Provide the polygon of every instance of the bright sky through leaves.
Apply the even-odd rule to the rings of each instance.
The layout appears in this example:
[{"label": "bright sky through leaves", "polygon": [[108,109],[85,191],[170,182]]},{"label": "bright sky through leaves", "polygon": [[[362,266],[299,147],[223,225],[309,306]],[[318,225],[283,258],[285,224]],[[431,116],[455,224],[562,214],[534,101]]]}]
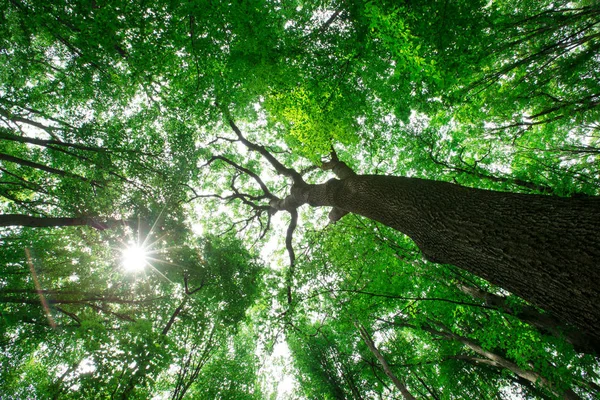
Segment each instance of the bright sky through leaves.
[{"label": "bright sky through leaves", "polygon": [[141,272],[146,266],[148,262],[148,255],[147,250],[143,247],[136,244],[130,244],[122,253],[122,265],[125,271],[132,273]]}]

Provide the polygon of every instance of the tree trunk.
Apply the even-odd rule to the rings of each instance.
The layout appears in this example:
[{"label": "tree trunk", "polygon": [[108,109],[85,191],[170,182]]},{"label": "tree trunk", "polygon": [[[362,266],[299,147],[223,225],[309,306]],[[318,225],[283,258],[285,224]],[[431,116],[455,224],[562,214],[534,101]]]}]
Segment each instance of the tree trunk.
[{"label": "tree trunk", "polygon": [[548,313],[543,313],[534,307],[529,305],[521,306],[516,310],[508,304],[506,297],[494,294],[463,283],[456,285],[461,291],[477,299],[481,300],[488,306],[497,308],[508,314],[512,315],[522,321],[535,327],[543,333],[557,337],[561,337],[571,344],[577,352],[600,355],[600,340],[581,331],[565,325],[553,315]]},{"label": "tree trunk", "polygon": [[600,198],[592,197],[567,198],[499,192],[468,188],[448,183],[413,178],[367,175],[353,175],[341,180],[333,179],[324,184],[314,185],[297,185],[290,196],[299,204],[308,203],[313,206],[330,206],[342,211],[358,214],[382,223],[410,236],[421,250],[425,258],[433,262],[452,264],[477,275],[556,315],[564,321],[579,327],[595,337],[600,336]]},{"label": "tree trunk", "polygon": [[439,333],[458,341],[479,355],[486,357],[486,359],[478,359],[477,362],[500,368],[504,368],[509,370],[519,377],[534,384],[538,384],[545,389],[550,391],[555,395],[565,400],[580,400],[580,397],[570,389],[568,389],[561,393],[556,392],[551,382],[540,374],[534,371],[522,369],[518,365],[507,359],[493,352],[484,349],[476,342],[468,338],[464,337],[448,332],[440,333]]},{"label": "tree trunk", "polygon": [[405,385],[398,378],[393,372],[390,367],[386,360],[376,347],[373,341],[368,333],[362,324],[355,323],[356,328],[358,329],[361,337],[369,349],[379,362],[383,369],[385,373],[392,381],[402,394],[405,400],[416,400],[414,396],[410,393]]}]

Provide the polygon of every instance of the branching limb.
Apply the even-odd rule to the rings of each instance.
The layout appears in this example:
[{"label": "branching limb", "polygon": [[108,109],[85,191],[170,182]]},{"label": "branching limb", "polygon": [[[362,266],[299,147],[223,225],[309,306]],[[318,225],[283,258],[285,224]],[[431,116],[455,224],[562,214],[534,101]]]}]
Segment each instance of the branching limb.
[{"label": "branching limb", "polygon": [[223,156],[217,155],[210,158],[205,165],[209,165],[216,160],[220,160],[232,166],[237,170],[246,174],[251,177],[256,181],[267,198],[272,199],[277,198],[270,191],[266,185],[258,175],[252,171],[246,168]]},{"label": "branching limb", "polygon": [[332,170],[337,177],[341,180],[345,179],[352,176],[355,176],[356,174],[347,164],[339,160],[338,156],[333,147],[332,146],[330,156],[330,161],[324,162],[322,163],[321,168],[323,170]]},{"label": "branching limb", "polygon": [[[341,180],[357,175],[345,162],[339,160],[338,156],[335,150],[332,145],[330,156],[330,161],[323,162],[321,166],[321,170],[332,170],[337,177]],[[336,223],[349,212],[335,207],[330,211],[329,216],[330,223]]]},{"label": "branching limb", "polygon": [[238,137],[241,142],[249,149],[257,152],[263,156],[274,168],[278,174],[291,178],[294,184],[295,185],[302,186],[306,185],[300,173],[293,169],[286,167],[269,152],[264,146],[253,143],[245,138],[240,130],[233,121],[229,118],[228,122],[231,127]]}]

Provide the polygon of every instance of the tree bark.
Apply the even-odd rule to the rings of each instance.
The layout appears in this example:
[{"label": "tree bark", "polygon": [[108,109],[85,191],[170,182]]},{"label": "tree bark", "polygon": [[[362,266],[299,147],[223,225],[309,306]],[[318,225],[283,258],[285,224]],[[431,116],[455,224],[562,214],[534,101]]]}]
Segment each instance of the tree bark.
[{"label": "tree bark", "polygon": [[468,188],[449,183],[412,178],[369,175],[354,175],[341,180],[334,179],[319,185],[295,185],[290,195],[297,204],[307,203],[313,206],[329,206],[343,211],[361,215],[389,226],[411,237],[421,250],[425,258],[433,262],[455,265],[479,276],[554,314],[566,322],[575,325],[594,337],[600,337],[600,208],[600,198],[592,197],[563,198],[550,196],[518,194]]}]

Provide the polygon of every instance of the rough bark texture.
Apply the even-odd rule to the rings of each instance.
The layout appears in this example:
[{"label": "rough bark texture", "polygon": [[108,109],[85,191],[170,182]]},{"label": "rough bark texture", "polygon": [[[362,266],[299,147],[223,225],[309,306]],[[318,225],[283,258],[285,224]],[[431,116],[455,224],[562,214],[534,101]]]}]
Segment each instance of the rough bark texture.
[{"label": "rough bark texture", "polygon": [[342,180],[333,179],[324,184],[303,186],[291,192],[296,201],[308,203],[313,206],[329,206],[378,221],[411,237],[427,259],[434,262],[452,264],[469,271],[527,300],[596,337],[600,336],[600,197],[568,198],[500,192],[467,188],[449,183],[402,177],[365,175],[355,175]]}]

